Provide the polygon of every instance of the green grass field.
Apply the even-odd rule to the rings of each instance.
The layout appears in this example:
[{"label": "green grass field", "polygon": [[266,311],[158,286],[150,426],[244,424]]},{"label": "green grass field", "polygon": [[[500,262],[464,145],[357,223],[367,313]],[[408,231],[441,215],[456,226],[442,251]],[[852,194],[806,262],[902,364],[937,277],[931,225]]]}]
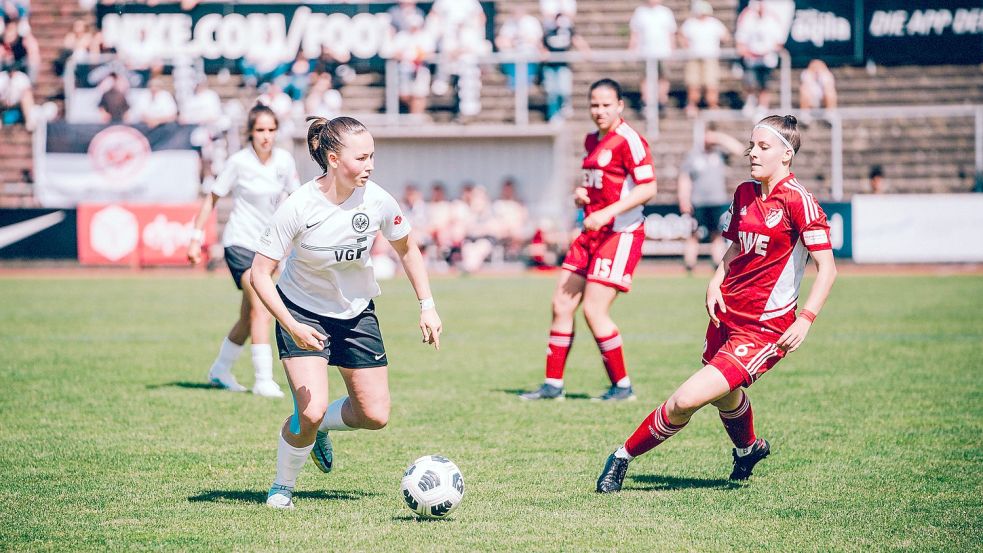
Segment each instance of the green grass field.
[{"label": "green grass field", "polygon": [[[567,372],[567,402],[524,404],[514,395],[541,382],[553,277],[437,279],[433,286],[446,331],[439,354],[419,344],[416,301],[405,281],[384,283],[385,294],[377,302],[392,364],[393,417],[385,430],[335,434],[336,472],[324,476],[309,462],[298,481],[295,512],[275,512],[262,504],[274,472],[276,433],[293,404],[204,388],[205,373],[236,312],[238,299],[225,274],[192,279],[157,274],[143,278],[0,279],[0,472],[0,550],[430,550],[813,551],[852,550],[981,551],[983,534],[983,277],[842,276],[806,344],[750,390],[758,433],[772,441],[773,453],[744,485],[728,482],[731,446],[713,408],[700,412],[679,436],[633,463],[621,495],[599,496],[592,489],[605,458],[661,400],[698,367],[707,317],[701,308],[705,279],[646,277],[615,305],[639,402],[603,406],[585,400],[607,385],[596,349],[582,321]],[[420,522],[411,517],[397,492],[402,471],[416,456],[442,452],[460,465],[467,483],[466,499],[449,521]],[[240,381],[251,386],[252,371],[246,354],[235,368]],[[337,373],[331,372],[332,399],[344,391]]]}]

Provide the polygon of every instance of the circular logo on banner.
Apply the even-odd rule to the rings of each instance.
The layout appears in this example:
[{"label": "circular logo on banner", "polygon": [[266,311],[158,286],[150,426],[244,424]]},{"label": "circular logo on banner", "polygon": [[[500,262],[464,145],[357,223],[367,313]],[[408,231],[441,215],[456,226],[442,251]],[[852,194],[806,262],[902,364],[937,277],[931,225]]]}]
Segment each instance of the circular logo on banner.
[{"label": "circular logo on banner", "polygon": [[90,224],[90,244],[93,250],[98,254],[112,262],[118,261],[130,254],[137,248],[139,233],[139,224],[136,216],[128,210],[119,206],[111,205],[93,214]]},{"label": "circular logo on banner", "polygon": [[352,221],[352,225],[355,231],[360,233],[364,233],[368,229],[369,223],[369,219],[367,215],[363,213],[358,213],[354,215]]},{"label": "circular logo on banner", "polygon": [[612,151],[607,149],[602,149],[599,153],[597,157],[597,163],[599,167],[605,167],[611,161],[612,157]]},{"label": "circular logo on banner", "polygon": [[149,159],[151,148],[147,139],[142,133],[130,127],[119,125],[114,125],[103,130],[94,136],[89,145],[88,156],[94,168],[108,179],[108,184],[113,187],[126,187],[145,167]]}]

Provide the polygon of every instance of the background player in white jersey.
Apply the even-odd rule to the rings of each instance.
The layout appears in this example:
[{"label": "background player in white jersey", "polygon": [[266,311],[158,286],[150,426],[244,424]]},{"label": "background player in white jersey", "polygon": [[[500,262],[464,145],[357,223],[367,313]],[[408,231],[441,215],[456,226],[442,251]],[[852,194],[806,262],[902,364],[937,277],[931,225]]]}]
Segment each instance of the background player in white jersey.
[{"label": "background player in white jersey", "polygon": [[[696,411],[713,403],[734,446],[732,480],[747,480],[756,464],[770,453],[770,444],[754,434],[752,408],[743,388],[748,387],[789,352],[795,351],[802,343],[827,298],[837,275],[825,215],[815,199],[790,173],[791,160],[801,145],[795,116],[774,116],[763,118],[752,130],[748,152],[752,180],[742,183],[735,192],[730,218],[723,235],[733,242],[709,284],[705,304],[710,318],[703,356],[704,367],[682,384],[665,403],[648,415],[620,449],[610,455],[596,485],[599,493],[619,492],[630,461],[664,442],[684,427]],[[807,259],[811,255],[819,272],[802,310],[795,316],[800,284]]]},{"label": "background player in white jersey", "polygon": [[604,401],[634,400],[635,396],[625,366],[621,335],[610,315],[610,308],[619,292],[629,292],[634,270],[641,257],[641,247],[644,240],[642,205],[656,195],[656,182],[652,158],[646,141],[621,118],[624,107],[620,84],[610,79],[601,79],[590,86],[590,113],[598,131],[587,135],[585,141],[584,184],[576,189],[575,199],[585,210],[584,231],[574,240],[562,265],[563,270],[552,298],[552,318],[547,353],[545,382],[539,389],[519,396],[527,400],[560,399],[564,397],[563,376],[567,356],[572,345],[576,310],[582,303],[585,318],[598,346],[611,383],[609,390],[596,399]]},{"label": "background player in white jersey", "polygon": [[[295,413],[286,420],[279,435],[276,476],[266,504],[278,508],[293,508],[292,489],[309,453],[321,471],[330,472],[334,458],[328,430],[379,429],[387,424],[390,412],[387,358],[372,299],[381,293],[374,275],[369,253],[379,231],[395,249],[420,302],[422,340],[439,348],[441,323],[432,298],[423,259],[411,233],[410,225],[393,196],[369,179],[374,167],[374,140],[363,124],[347,116],[328,120],[312,117],[308,137],[309,152],[325,173],[302,186],[281,205],[261,239],[253,265],[252,280],[257,293],[276,319],[277,346],[294,397]],[[349,394],[328,405],[328,364],[338,367]],[[289,252],[279,280],[275,285],[272,278],[278,263]]]},{"label": "background player in white jersey", "polygon": [[250,284],[249,274],[258,238],[265,229],[281,199],[299,187],[299,176],[293,159],[288,152],[274,146],[279,123],[273,111],[265,105],[257,104],[249,111],[247,121],[247,146],[229,158],[224,168],[204,198],[194,224],[194,233],[186,254],[192,264],[200,263],[204,227],[219,198],[232,193],[234,204],[223,232],[222,243],[225,249],[224,257],[236,285],[242,292],[239,317],[223,342],[208,375],[209,382],[214,386],[237,392],[245,391],[232,374],[231,369],[241,352],[247,338],[251,339],[251,351],[255,374],[253,393],[269,397],[283,397],[283,393],[272,378],[273,359],[269,336],[271,318]]}]

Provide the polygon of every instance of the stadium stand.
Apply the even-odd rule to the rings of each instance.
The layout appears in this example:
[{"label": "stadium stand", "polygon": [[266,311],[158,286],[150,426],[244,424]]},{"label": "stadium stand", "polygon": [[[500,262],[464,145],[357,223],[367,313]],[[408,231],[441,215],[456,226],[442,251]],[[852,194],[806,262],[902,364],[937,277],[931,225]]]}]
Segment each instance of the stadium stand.
[{"label": "stadium stand", "polygon": [[[938,192],[971,190],[974,182],[973,144],[974,129],[972,117],[931,117],[846,120],[843,125],[844,196],[866,191],[867,174],[872,165],[883,165],[892,192]],[[873,106],[906,106],[955,104],[983,104],[983,71],[979,65],[956,66],[834,67],[841,108]],[[660,134],[652,146],[660,182],[659,203],[674,203],[677,167],[693,141],[694,122],[686,117],[682,62],[670,62],[671,99],[659,122]],[[51,100],[60,106],[61,81],[52,68],[64,36],[77,18],[94,24],[93,12],[80,8],[78,2],[61,0],[35,0],[31,6],[30,25],[41,46],[42,67],[34,91],[39,104]],[[574,116],[566,122],[565,132],[577,137],[593,129],[587,114],[586,90],[589,83],[603,76],[620,80],[628,90],[628,118],[642,125],[638,86],[641,64],[633,62],[572,63],[575,81],[573,101]],[[594,50],[625,49],[628,43],[628,22],[640,0],[579,0],[576,20],[577,30]],[[0,128],[0,204],[7,206],[34,206],[31,190],[31,136],[21,125]],[[812,121],[806,134],[808,153],[796,161],[796,173],[823,197],[829,194],[831,128],[818,117]],[[514,97],[497,67],[485,66],[482,73],[481,113],[456,119],[467,124],[514,123]],[[383,113],[385,105],[385,78],[382,74],[362,73],[341,89],[344,112],[358,116]],[[256,93],[240,86],[241,77],[222,78],[212,75],[208,83],[225,101],[234,99],[248,105]],[[722,61],[721,106],[740,108],[740,79]],[[733,31],[738,3],[733,0],[713,0],[714,15]],[[539,85],[530,88],[530,124],[544,123],[545,95]],[[437,124],[452,122],[454,115],[442,98],[432,97],[427,116]],[[531,13],[538,13],[538,0],[513,0],[497,3],[495,27],[499,29],[511,5],[522,4]],[[718,122],[719,130],[740,137],[747,133],[749,120],[727,120]],[[690,0],[665,0],[681,24],[688,14]],[[793,105],[798,105],[799,68],[792,73]],[[571,165],[580,162],[579,143],[570,152]],[[742,168],[733,170],[731,182],[738,183],[746,173]],[[778,92],[777,78],[770,85]]]}]

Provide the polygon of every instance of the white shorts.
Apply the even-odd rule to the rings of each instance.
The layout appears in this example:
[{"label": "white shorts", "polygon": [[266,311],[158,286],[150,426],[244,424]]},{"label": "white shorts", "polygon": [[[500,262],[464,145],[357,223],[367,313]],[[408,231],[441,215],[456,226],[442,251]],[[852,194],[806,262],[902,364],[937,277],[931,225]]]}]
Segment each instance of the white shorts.
[{"label": "white shorts", "polygon": [[16,71],[14,72],[4,71],[0,73],[0,104],[7,106],[15,106],[19,105],[24,93],[31,89],[31,84],[30,80],[24,73]]}]

